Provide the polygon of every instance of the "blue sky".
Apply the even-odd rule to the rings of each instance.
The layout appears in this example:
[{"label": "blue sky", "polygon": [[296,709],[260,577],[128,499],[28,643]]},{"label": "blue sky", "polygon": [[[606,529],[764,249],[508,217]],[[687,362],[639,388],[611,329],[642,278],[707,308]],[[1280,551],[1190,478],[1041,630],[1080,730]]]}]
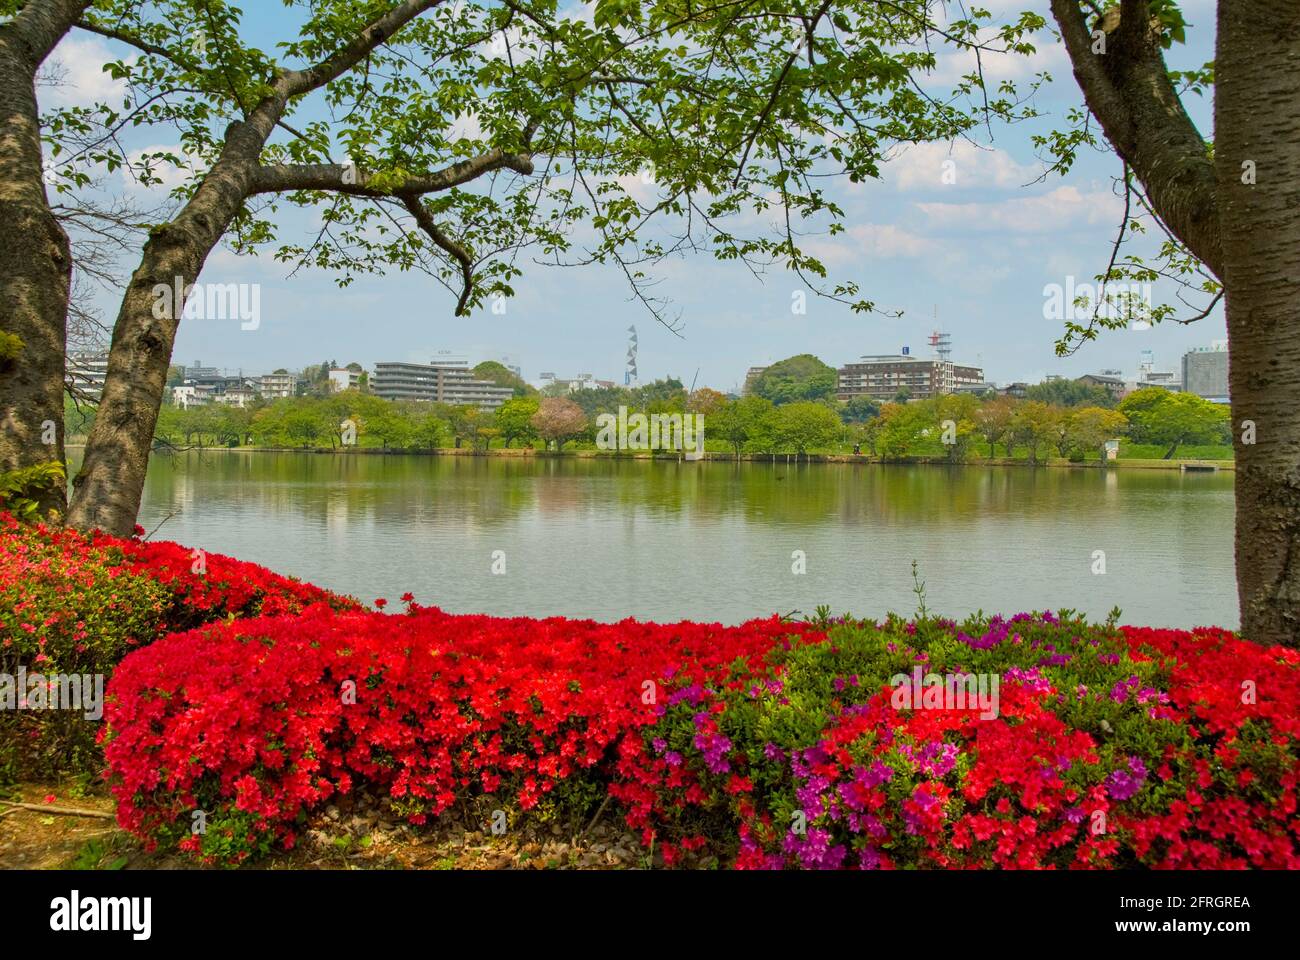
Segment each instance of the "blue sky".
[{"label": "blue sky", "polygon": [[[1039,380],[1046,374],[1076,375],[1105,368],[1134,371],[1141,351],[1152,350],[1160,369],[1177,369],[1183,351],[1226,336],[1222,310],[1191,326],[1167,323],[1150,330],[1110,332],[1069,359],[1056,358],[1053,347],[1062,323],[1043,318],[1044,285],[1087,281],[1104,268],[1122,207],[1111,186],[1120,164],[1110,153],[1085,156],[1068,177],[1031,184],[1041,171],[1029,135],[1064,126],[1064,111],[1082,101],[1063,50],[1045,33],[1033,59],[985,63],[986,74],[1027,79],[1035,70],[1048,69],[1054,80],[1035,100],[1043,119],[994,132],[981,146],[936,144],[909,149],[884,166],[880,183],[835,186],[831,195],[849,212],[847,235],[810,241],[836,280],[854,279],[885,313],[855,314],[835,303],[809,295],[806,315],[791,313],[791,294],[801,287],[791,275],[773,272],[759,282],[742,267],[699,257],[665,264],[655,294],[670,297],[685,326],[679,339],[629,301],[624,279],[614,268],[560,269],[528,265],[503,316],[484,308],[468,319],[453,317],[454,297],[423,274],[361,278],[343,291],[322,271],[290,272],[269,257],[236,257],[225,249],[213,252],[201,281],[261,284],[261,325],[242,331],[237,321],[190,320],[181,324],[173,360],[257,372],[333,359],[339,361],[426,360],[441,349],[476,360],[509,358],[533,381],[541,371],[622,380],[628,324],[638,326],[640,379],[672,375],[725,390],[739,385],[747,367],[807,351],[836,366],[869,353],[928,352],[926,337],[936,323],[952,335],[955,360],[981,364],[992,381]],[[86,101],[113,89],[97,69],[112,43],[83,34],[71,36],[55,55],[64,65],[70,85],[51,94],[65,101]],[[1170,51],[1171,66],[1197,67],[1213,55],[1213,0],[1184,0],[1189,42]],[[287,36],[290,18],[279,3],[260,0],[246,4],[245,38],[266,50]],[[1047,15],[1046,0],[986,3],[996,17],[1029,8]],[[935,83],[966,71],[956,53],[942,55]],[[308,219],[295,214],[284,219],[286,239],[308,239]],[[1199,127],[1209,131],[1209,102],[1190,104]],[[116,299],[105,293],[97,301],[107,318],[116,314]],[[161,130],[137,146],[175,143]],[[944,161],[952,159],[956,183],[943,183]],[[1173,296],[1157,285],[1157,302]]]}]

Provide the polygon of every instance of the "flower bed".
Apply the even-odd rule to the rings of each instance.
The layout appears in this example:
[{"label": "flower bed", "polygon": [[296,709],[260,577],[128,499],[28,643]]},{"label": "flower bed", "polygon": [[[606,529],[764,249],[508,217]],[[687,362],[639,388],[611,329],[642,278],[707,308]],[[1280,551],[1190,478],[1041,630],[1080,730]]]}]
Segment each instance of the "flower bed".
[{"label": "flower bed", "polygon": [[[294,841],[310,813],[328,798],[363,787],[388,794],[394,809],[417,824],[461,804],[495,806],[517,817],[564,817],[577,824],[607,798],[668,864],[714,862],[735,867],[1299,867],[1295,803],[1300,660],[1294,650],[1256,648],[1223,631],[1166,631],[1089,624],[1065,612],[987,619],[797,624],[770,618],[733,627],[453,616],[409,603],[404,616],[312,606],[298,616],[243,620],[173,635],[125,658],[110,688],[106,752],[122,825],[154,844],[178,847],[208,861],[235,862]],[[997,709],[898,705],[895,677],[922,672],[998,679]],[[197,810],[203,810],[207,833],[190,832]]]},{"label": "flower bed", "polygon": [[[736,840],[722,858],[742,868],[804,867],[1224,868],[1300,866],[1296,796],[1300,655],[1289,649],[1264,650],[1219,630],[1181,631],[1097,626],[1048,614],[981,620],[843,625],[821,642],[778,649],[769,659],[769,675],[695,695],[668,708],[650,736],[628,740],[611,792],[629,805],[631,823],[672,838],[664,854],[671,862],[680,848],[697,851],[728,827]],[[998,717],[982,717],[980,709],[899,709],[891,677],[912,673],[919,664],[923,673],[995,675],[1001,680]]]},{"label": "flower bed", "polygon": [[[120,538],[20,523],[7,513],[0,513],[0,674],[14,676],[21,667],[29,674],[109,675],[127,652],[169,633],[242,616],[295,614],[314,603],[328,603],[339,609],[356,608],[356,602],[255,565],[217,554],[198,554],[179,544]],[[65,711],[0,711],[0,768],[27,775],[69,771],[103,761],[93,746],[95,727]]]},{"label": "flower bed", "polygon": [[[390,794],[397,809],[418,824],[471,794],[501,794],[522,810],[547,815],[585,809],[602,798],[611,753],[628,733],[656,721],[656,705],[672,683],[712,681],[803,629],[772,618],[733,628],[689,623],[670,625],[456,616],[411,605],[407,617],[362,612],[340,615],[318,606],[295,618],[261,618],[174,635],[123,660],[110,691],[108,757],[122,825],[138,834],[234,861],[277,840],[292,843],[301,814],[336,792],[346,793],[358,782],[377,784]],[[193,810],[205,810],[209,831],[203,838],[189,833]]]}]

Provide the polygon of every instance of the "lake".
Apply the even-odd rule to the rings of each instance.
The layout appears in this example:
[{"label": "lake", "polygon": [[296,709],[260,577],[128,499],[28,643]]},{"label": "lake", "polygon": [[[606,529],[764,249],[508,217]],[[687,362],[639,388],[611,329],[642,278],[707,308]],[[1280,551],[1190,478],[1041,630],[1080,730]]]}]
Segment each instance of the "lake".
[{"label": "lake", "polygon": [[[864,616],[915,612],[911,563],[917,560],[931,610],[958,617],[977,609],[1011,614],[1023,609],[1073,607],[1100,618],[1119,605],[1125,622],[1179,627],[1238,624],[1233,569],[1233,474],[1009,467],[620,461],[584,459],[331,455],[234,451],[189,451],[152,459],[139,523],[149,530],[169,516],[154,536],[236,556],[369,601],[413,592],[418,601],[456,612],[666,620],[686,618],[731,623],[772,613],[812,612],[819,603]],[[806,574],[791,572],[802,556]]]}]

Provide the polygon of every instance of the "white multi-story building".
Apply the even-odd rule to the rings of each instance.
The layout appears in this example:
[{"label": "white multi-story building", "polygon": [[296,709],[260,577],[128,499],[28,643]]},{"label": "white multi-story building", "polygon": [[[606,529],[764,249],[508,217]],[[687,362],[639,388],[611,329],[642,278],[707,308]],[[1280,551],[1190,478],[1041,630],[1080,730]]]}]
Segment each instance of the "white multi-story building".
[{"label": "white multi-story building", "polygon": [[376,364],[374,375],[370,382],[371,393],[384,399],[397,400],[405,399],[434,401],[455,405],[473,405],[485,410],[492,410],[501,406],[515,394],[512,388],[499,386],[493,382],[476,379],[463,362],[422,364],[398,362],[382,362]]},{"label": "white multi-story building", "polygon": [[345,368],[336,368],[329,371],[329,379],[331,392],[338,392],[350,389],[359,389],[362,373]]},{"label": "white multi-story building", "polygon": [[172,387],[172,398],[175,405],[182,409],[189,409],[195,407],[208,405],[213,402],[214,391],[212,387],[205,385],[191,383]]},{"label": "white multi-story building", "polygon": [[1175,392],[1182,391],[1183,383],[1181,373],[1156,370],[1153,351],[1144,350],[1140,356],[1137,380],[1126,381],[1126,393],[1130,393],[1136,390],[1151,387],[1158,387]]},{"label": "white multi-story building", "polygon": [[240,385],[227,388],[223,391],[212,396],[212,401],[224,405],[245,408],[252,406],[258,395],[253,387],[245,385]]},{"label": "white multi-story building", "polygon": [[837,396],[842,402],[862,395],[878,401],[891,401],[902,390],[912,399],[924,399],[966,390],[981,390],[986,388],[982,368],[939,359],[927,359],[901,354],[897,355],[863,356],[859,361],[847,364],[838,371]]},{"label": "white multi-story building", "polygon": [[559,378],[553,373],[542,373],[541,382],[543,388],[559,385],[569,392],[576,392],[587,389],[610,389],[616,386],[615,381],[596,379],[591,373],[583,373],[571,378]]},{"label": "white multi-story building", "polygon": [[93,401],[99,401],[106,378],[108,359],[108,350],[73,351],[68,355],[65,367],[66,380],[76,398]]},{"label": "white multi-story building", "polygon": [[274,373],[264,375],[258,378],[256,388],[263,398],[270,400],[281,399],[293,397],[296,393],[298,379],[295,375]]}]

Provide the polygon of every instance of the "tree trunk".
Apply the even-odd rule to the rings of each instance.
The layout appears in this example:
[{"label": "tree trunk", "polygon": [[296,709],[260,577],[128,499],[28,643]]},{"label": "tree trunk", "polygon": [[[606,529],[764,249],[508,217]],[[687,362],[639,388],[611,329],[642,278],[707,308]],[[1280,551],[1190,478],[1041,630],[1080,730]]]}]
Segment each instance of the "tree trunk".
[{"label": "tree trunk", "polygon": [[[37,69],[89,3],[66,1],[30,5],[0,30],[0,270],[0,334],[0,400],[0,471],[10,471],[52,462],[65,463],[63,408],[66,350],[66,322],[72,264],[69,239],[50,209],[45,188],[39,121],[34,81]],[[37,502],[43,515],[52,510],[61,516],[66,506],[66,485],[62,482],[42,493]]]},{"label": "tree trunk", "polygon": [[[1222,229],[1227,321],[1230,341],[1230,382],[1236,463],[1236,567],[1243,636],[1260,643],[1300,644],[1300,407],[1300,191],[1300,6],[1292,0],[1234,0],[1219,3],[1216,67],[1215,144],[1216,185]],[[1248,161],[1255,171],[1255,184],[1241,182]]]},{"label": "tree trunk", "polygon": [[129,281],[114,327],[105,383],[97,416],[87,442],[83,466],[76,477],[68,522],[83,531],[97,528],[119,536],[130,536],[139,506],[152,440],[183,303],[154,315],[154,285],[172,286],[178,276],[183,286],[195,280],[211,246],[203,246],[197,236],[190,235],[178,221],[156,230],[144,247],[142,262]]},{"label": "tree trunk", "polygon": [[140,504],[155,425],[163,397],[176,331],[183,311],[184,303],[160,304],[154,292],[156,285],[172,289],[194,283],[206,260],[249,194],[259,153],[279,113],[256,114],[248,121],[234,123],[227,131],[223,153],[179,215],[169,223],[154,229],[143,250],[141,262],[129,282],[115,323],[104,389],[81,469],[75,479],[68,523],[82,530],[99,529],[122,537],[131,534]]}]

